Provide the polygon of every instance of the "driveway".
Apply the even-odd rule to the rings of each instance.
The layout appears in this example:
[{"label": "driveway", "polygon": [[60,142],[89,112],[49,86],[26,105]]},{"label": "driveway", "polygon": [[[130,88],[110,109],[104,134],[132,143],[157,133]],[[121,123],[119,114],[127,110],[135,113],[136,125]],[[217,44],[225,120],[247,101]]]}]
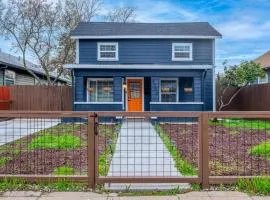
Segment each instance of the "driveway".
[{"label": "driveway", "polygon": [[[119,176],[126,176],[130,177],[141,176],[165,176],[163,177],[172,176],[182,176],[175,167],[175,163],[168,150],[159,136],[151,123],[147,121],[143,121],[139,119],[130,119],[124,121],[122,125],[116,145],[116,149],[111,162],[109,170],[108,177]],[[178,186],[184,187],[188,187],[188,184],[132,184],[130,186],[125,184],[106,184],[107,189],[115,190],[119,190],[124,189],[128,186],[131,189],[170,189],[174,188]]]},{"label": "driveway", "polygon": [[57,125],[61,121],[57,119],[37,119],[31,118],[33,119],[15,119],[11,120],[3,121],[0,122],[0,145],[3,145],[7,143],[11,142],[20,138],[34,133],[41,130]]}]

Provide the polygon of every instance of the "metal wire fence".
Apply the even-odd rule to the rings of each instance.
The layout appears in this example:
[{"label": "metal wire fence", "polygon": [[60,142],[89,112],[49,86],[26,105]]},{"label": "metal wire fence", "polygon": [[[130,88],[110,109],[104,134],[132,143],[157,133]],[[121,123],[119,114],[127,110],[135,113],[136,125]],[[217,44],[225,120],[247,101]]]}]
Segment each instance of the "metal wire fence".
[{"label": "metal wire fence", "polygon": [[146,117],[137,112],[136,116],[117,116],[117,119],[109,116],[104,116],[99,118],[99,133],[98,137],[99,157],[99,176],[116,177],[171,177],[194,176],[198,176],[198,118],[174,117]]},{"label": "metal wire fence", "polygon": [[210,119],[209,124],[210,124],[209,129],[209,150],[210,162],[209,160],[210,175],[215,176],[251,176],[270,175],[270,123],[269,119],[258,119],[236,118],[226,117],[224,118],[218,118]]},{"label": "metal wire fence", "polygon": [[29,175],[82,175],[87,173],[87,122],[85,119],[78,117],[69,118],[61,117],[56,117],[50,118],[49,116],[37,117],[21,116],[19,115],[15,118],[0,118],[0,174],[9,174],[16,175],[20,174]]},{"label": "metal wire fence", "polygon": [[270,112],[261,113],[225,112],[208,113],[196,112],[138,112],[134,113],[120,112],[99,112],[95,113],[83,112],[17,112],[1,111],[0,116],[0,178],[10,175],[17,175],[34,176],[33,179],[46,176],[53,177],[80,177],[76,180],[88,181],[91,188],[97,183],[115,182],[120,183],[144,182],[167,183],[176,182],[201,183],[206,187],[211,183],[234,183],[239,177],[262,176],[270,176]]}]

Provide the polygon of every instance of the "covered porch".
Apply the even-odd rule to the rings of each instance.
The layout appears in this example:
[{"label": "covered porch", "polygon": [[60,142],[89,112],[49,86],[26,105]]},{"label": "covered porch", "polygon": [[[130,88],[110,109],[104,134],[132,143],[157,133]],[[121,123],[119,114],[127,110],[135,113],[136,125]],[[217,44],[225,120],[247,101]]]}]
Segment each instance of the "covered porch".
[{"label": "covered porch", "polygon": [[213,87],[212,70],[126,70],[112,70],[101,73],[99,69],[91,72],[79,70],[81,71],[75,72],[74,103],[74,110],[83,111],[125,111],[130,112],[139,111],[198,111],[213,110]]}]

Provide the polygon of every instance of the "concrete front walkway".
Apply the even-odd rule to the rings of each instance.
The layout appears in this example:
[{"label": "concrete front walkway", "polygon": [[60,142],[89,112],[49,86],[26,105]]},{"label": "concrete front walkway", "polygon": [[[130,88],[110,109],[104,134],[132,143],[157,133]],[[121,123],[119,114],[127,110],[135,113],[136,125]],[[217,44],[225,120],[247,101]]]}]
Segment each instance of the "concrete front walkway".
[{"label": "concrete front walkway", "polygon": [[[151,123],[142,119],[128,119],[123,122],[121,128],[120,133],[117,141],[116,148],[109,170],[108,177],[119,176],[126,176],[130,177],[139,176],[182,176],[175,167],[175,163],[168,150],[165,146],[161,139],[158,135]],[[170,189],[174,188],[178,186],[185,187],[189,187],[189,184],[105,184],[106,189],[115,190],[122,190],[128,187],[132,190],[150,189]]]},{"label": "concrete front walkway", "polygon": [[60,121],[61,120],[55,119],[37,119],[31,118],[33,119],[15,119],[11,120],[3,121],[0,122],[0,145],[4,145],[5,144],[13,141],[25,136],[30,135],[38,131],[57,125]]},{"label": "concrete front walkway", "polygon": [[61,192],[47,193],[27,191],[28,192],[19,192],[15,191],[13,192],[6,192],[0,195],[0,200],[25,200],[23,199],[32,200],[270,200],[270,197],[263,197],[255,196],[251,197],[244,193],[227,191],[227,192],[218,191],[202,192],[192,192],[184,194],[181,194],[173,196],[134,196],[118,197],[117,194],[99,194],[91,192]]}]

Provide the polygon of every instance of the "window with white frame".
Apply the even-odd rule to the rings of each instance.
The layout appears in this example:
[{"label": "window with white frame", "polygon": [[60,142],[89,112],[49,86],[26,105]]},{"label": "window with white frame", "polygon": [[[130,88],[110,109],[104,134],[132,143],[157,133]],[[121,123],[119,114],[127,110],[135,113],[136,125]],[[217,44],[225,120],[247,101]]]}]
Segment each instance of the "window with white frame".
[{"label": "window with white frame", "polygon": [[89,102],[113,102],[113,97],[114,93],[113,86],[113,79],[88,79],[87,82],[87,95],[88,93],[87,100]]},{"label": "window with white frame", "polygon": [[178,83],[177,79],[163,79],[165,80],[160,80],[160,101],[163,102],[177,102],[178,96]]},{"label": "window with white frame", "polygon": [[118,60],[118,43],[98,43],[98,60],[110,61],[114,61]]},{"label": "window with white frame", "polygon": [[4,79],[6,87],[7,86],[16,84],[15,83],[15,72],[10,70],[5,70]]},{"label": "window with white frame", "polygon": [[193,49],[192,51],[192,43],[173,43],[172,46],[172,60],[175,61],[191,61],[192,59],[192,55],[193,57],[192,53]]},{"label": "window with white frame", "polygon": [[268,75],[267,72],[263,78],[259,77],[258,78],[258,83],[261,84],[268,83]]}]

